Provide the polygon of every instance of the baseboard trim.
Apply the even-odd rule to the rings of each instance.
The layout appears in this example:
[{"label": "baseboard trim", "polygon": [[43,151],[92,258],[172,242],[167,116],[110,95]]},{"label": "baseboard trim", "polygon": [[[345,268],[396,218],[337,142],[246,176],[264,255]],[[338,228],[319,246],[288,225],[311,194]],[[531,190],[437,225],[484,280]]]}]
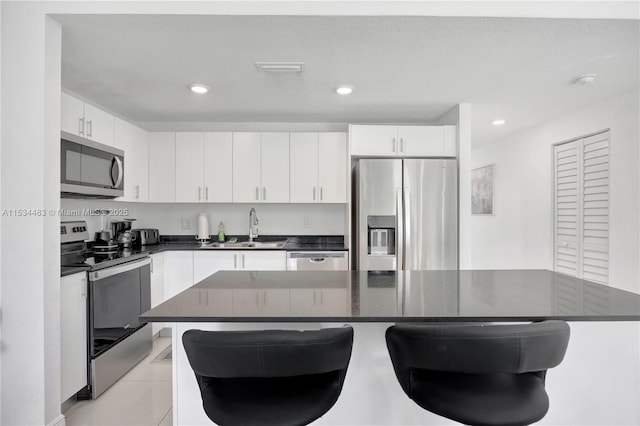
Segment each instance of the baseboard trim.
[{"label": "baseboard trim", "polygon": [[49,426],[65,426],[66,424],[65,416],[62,414],[60,414],[51,422],[46,425]]}]

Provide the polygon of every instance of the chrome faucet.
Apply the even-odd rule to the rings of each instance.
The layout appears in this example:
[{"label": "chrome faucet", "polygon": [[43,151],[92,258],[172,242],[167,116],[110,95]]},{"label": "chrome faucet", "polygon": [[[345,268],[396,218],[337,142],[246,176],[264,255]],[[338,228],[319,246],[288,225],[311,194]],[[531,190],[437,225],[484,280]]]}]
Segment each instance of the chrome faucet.
[{"label": "chrome faucet", "polygon": [[258,222],[259,224],[258,218],[256,212],[254,208],[250,208],[249,219],[249,242],[253,242],[253,239],[258,237]]}]

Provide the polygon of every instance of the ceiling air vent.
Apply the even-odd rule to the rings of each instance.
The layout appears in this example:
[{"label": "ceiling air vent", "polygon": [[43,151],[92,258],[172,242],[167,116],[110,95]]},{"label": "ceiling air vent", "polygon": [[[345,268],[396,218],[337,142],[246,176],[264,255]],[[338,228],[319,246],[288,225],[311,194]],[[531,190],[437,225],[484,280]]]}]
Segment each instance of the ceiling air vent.
[{"label": "ceiling air vent", "polygon": [[303,72],[305,67],[305,62],[255,62],[255,65],[258,71],[263,72]]}]

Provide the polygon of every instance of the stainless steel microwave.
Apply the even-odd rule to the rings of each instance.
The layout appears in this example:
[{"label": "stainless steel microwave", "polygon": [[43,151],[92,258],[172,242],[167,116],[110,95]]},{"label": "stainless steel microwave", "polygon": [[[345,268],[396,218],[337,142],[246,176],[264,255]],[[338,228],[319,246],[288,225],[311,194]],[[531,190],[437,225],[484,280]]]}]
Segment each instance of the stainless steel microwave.
[{"label": "stainless steel microwave", "polygon": [[61,197],[72,198],[112,198],[124,196],[124,151],[107,145],[102,144],[62,131],[61,136]]}]

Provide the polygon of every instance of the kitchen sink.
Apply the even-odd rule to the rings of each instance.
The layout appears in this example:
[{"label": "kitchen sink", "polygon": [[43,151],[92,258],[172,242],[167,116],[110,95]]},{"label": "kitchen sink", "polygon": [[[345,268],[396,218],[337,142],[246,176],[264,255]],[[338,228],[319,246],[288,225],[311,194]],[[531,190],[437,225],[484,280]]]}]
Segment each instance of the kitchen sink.
[{"label": "kitchen sink", "polygon": [[203,246],[200,248],[209,249],[237,249],[241,248],[264,249],[279,249],[283,247],[286,243],[286,241],[276,241],[274,242],[237,242],[233,243],[229,242],[222,243],[216,242],[210,243]]},{"label": "kitchen sink", "polygon": [[280,242],[246,242],[238,243],[239,247],[259,248],[274,249],[281,248],[285,245],[286,241],[282,241]]}]

